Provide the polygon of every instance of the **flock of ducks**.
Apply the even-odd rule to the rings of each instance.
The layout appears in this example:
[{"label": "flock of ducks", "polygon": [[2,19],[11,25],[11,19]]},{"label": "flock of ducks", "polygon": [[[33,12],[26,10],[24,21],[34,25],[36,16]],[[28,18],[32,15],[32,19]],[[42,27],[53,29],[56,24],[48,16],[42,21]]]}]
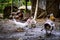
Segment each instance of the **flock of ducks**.
[{"label": "flock of ducks", "polygon": [[13,18],[13,20],[11,20],[17,27],[18,28],[23,28],[28,26],[32,24],[35,24],[36,26],[36,20],[33,19],[33,17],[30,17],[26,22],[22,23],[23,22],[18,22],[17,20]]},{"label": "flock of ducks", "polygon": [[[51,14],[47,17],[49,18],[45,21],[44,25],[44,29],[45,29],[47,33],[51,33],[54,27],[55,27],[55,22],[54,24],[55,16],[54,18],[53,14]],[[36,25],[37,21],[36,23],[36,19],[35,21],[33,17],[30,17],[27,21],[23,23],[21,22],[17,22],[16,19],[13,18],[13,22],[19,27],[17,28],[25,28],[25,27],[33,24]],[[51,32],[48,32],[49,31]]]}]

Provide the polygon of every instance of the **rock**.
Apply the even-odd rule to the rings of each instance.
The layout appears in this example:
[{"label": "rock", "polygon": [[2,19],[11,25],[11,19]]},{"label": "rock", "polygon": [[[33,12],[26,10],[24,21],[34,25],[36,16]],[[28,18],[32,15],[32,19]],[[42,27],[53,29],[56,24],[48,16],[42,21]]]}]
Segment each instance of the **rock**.
[{"label": "rock", "polygon": [[24,32],[24,29],[22,28],[17,28],[16,32]]}]

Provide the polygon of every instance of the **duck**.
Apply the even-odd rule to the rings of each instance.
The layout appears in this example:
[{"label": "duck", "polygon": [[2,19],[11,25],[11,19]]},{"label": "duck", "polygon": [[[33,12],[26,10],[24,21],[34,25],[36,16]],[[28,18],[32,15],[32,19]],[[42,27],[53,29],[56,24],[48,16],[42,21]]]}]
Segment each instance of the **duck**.
[{"label": "duck", "polygon": [[13,19],[13,21],[18,28],[23,28],[27,26],[28,26],[28,22],[23,22],[25,23],[19,22],[17,22],[16,19]]},{"label": "duck", "polygon": [[16,21],[16,19],[13,19],[13,21],[16,25],[17,26],[19,27],[17,28],[21,27],[19,28],[24,28],[28,26],[33,23],[34,24],[36,24],[36,19],[35,21],[32,17],[30,18],[25,22],[24,23]]},{"label": "duck", "polygon": [[55,18],[53,14],[49,14],[51,15],[47,16],[47,19],[44,24],[44,29],[46,30],[46,34],[51,34],[52,30],[56,29],[55,28],[55,22],[54,24]]}]

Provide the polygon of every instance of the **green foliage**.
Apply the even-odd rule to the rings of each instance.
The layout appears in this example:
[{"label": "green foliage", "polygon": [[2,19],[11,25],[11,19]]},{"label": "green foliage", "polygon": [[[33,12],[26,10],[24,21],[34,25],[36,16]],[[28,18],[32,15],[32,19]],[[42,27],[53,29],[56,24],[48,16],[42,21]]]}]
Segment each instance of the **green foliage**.
[{"label": "green foliage", "polygon": [[[26,0],[21,0],[20,4],[21,2],[21,6],[24,5],[26,5]],[[31,5],[31,1],[29,1],[31,0],[27,1],[27,5]]]},{"label": "green foliage", "polygon": [[31,4],[30,0],[28,3],[27,1],[27,5],[30,6]]},{"label": "green foliage", "polygon": [[11,5],[12,4],[12,0],[0,0],[0,13],[3,13],[4,8],[7,6]]},{"label": "green foliage", "polygon": [[[17,0],[0,0],[0,13],[3,13],[4,8],[7,6],[11,6],[13,4],[15,6],[19,7],[23,5],[26,5],[26,0],[19,0],[21,1]],[[28,6],[32,4],[31,3],[29,0],[27,3]]]},{"label": "green foliage", "polygon": [[18,0],[12,0],[12,2],[13,6],[17,6],[18,8]]},{"label": "green foliage", "polygon": [[4,3],[10,1],[8,0],[0,0],[0,3]]}]

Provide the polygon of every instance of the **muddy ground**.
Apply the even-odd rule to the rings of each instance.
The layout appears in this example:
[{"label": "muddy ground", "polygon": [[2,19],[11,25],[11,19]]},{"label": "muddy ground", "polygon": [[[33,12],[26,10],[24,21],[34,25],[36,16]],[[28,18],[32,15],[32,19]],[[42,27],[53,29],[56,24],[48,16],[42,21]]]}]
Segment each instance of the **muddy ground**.
[{"label": "muddy ground", "polygon": [[37,19],[37,23],[36,26],[37,24],[36,28],[31,28],[33,29],[29,28],[24,28],[27,29],[23,31],[25,32],[16,32],[16,28],[17,29],[14,23],[8,22],[8,20],[6,20],[0,19],[0,40],[60,40],[60,23],[59,19],[55,21],[56,27],[55,31],[54,29],[51,35],[50,36],[46,36],[45,31],[46,30],[41,31],[41,30],[43,27],[43,25],[45,21],[44,19]]}]

